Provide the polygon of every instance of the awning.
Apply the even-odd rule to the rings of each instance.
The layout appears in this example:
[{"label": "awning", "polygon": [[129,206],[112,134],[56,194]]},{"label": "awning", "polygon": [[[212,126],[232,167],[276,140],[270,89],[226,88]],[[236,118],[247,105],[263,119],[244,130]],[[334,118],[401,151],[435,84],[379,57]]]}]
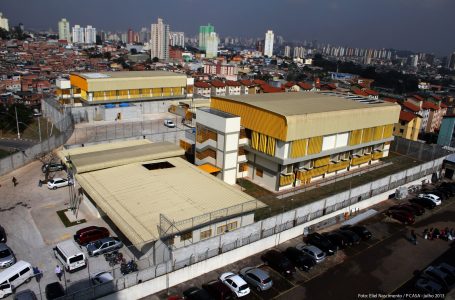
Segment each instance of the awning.
[{"label": "awning", "polygon": [[211,174],[221,171],[221,169],[210,164],[204,164],[197,167],[204,171]]}]

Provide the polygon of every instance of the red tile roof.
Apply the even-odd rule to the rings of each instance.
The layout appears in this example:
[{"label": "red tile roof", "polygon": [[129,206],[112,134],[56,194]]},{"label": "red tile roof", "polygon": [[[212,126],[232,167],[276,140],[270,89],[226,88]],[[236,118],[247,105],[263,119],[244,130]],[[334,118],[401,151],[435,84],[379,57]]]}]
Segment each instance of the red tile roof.
[{"label": "red tile roof", "polygon": [[262,80],[256,79],[252,81],[254,82],[252,83],[260,85],[266,84],[266,82]]},{"label": "red tile roof", "polygon": [[384,98],[383,100],[387,102],[393,103],[397,103],[399,101],[397,99],[391,98]]},{"label": "red tile roof", "polygon": [[419,112],[420,110],[421,109],[417,106],[409,102],[405,101],[402,105],[404,107],[414,112]]},{"label": "red tile roof", "polygon": [[296,83],[291,81],[286,83],[285,82],[284,87],[289,88],[294,87],[292,86],[296,85]]},{"label": "red tile roof", "polygon": [[428,101],[424,101],[426,102],[423,102],[422,108],[425,109],[439,110],[441,108],[436,104],[435,103]]},{"label": "red tile roof", "polygon": [[216,88],[221,88],[226,86],[226,84],[221,81],[217,80],[213,80],[212,82],[211,80],[211,85],[215,87]]},{"label": "red tile roof", "polygon": [[262,86],[261,84],[261,89],[262,89],[264,93],[278,93],[283,91],[279,88],[276,88],[267,84],[263,84]]},{"label": "red tile roof", "polygon": [[227,86],[241,86],[241,84],[239,82],[230,80],[227,80],[226,83]]},{"label": "red tile roof", "polygon": [[312,84],[307,83],[303,82],[299,82],[298,84],[300,87],[301,88],[307,90],[311,90],[313,88]]},{"label": "red tile roof", "polygon": [[245,86],[254,86],[255,84],[250,80],[241,80],[240,83]]},{"label": "red tile roof", "polygon": [[412,98],[413,96],[416,100],[420,101],[424,101],[425,99],[418,95],[413,95]]},{"label": "red tile roof", "polygon": [[441,108],[448,108],[448,107],[445,103],[441,103],[440,107],[441,105]]},{"label": "red tile roof", "polygon": [[400,114],[399,119],[402,120],[409,122],[413,120],[413,119],[417,117],[417,116],[412,113],[404,111],[400,111]]},{"label": "red tile roof", "polygon": [[367,97],[368,95],[367,93],[361,90],[357,89],[353,90],[353,91],[355,94]]},{"label": "red tile roof", "polygon": [[200,88],[210,88],[211,86],[210,84],[206,82],[198,81],[199,82],[195,82],[194,85],[195,87]]},{"label": "red tile roof", "polygon": [[369,95],[376,96],[380,94],[376,91],[369,89],[365,89],[364,91]]}]

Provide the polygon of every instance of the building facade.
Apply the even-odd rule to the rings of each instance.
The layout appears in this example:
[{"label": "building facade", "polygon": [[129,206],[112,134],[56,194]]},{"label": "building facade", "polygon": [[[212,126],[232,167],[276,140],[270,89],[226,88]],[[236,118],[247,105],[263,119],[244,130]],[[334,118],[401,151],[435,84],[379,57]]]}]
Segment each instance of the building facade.
[{"label": "building facade", "polygon": [[419,115],[404,111],[400,112],[399,122],[395,124],[394,129],[394,135],[407,139],[417,141],[420,130],[422,119]]},{"label": "building facade", "polygon": [[455,122],[455,115],[448,115],[443,118],[442,122],[438,136],[437,144],[443,146],[454,147],[455,145],[454,140],[455,134],[454,136]]},{"label": "building facade", "polygon": [[171,32],[170,35],[170,45],[172,46],[176,46],[184,48],[185,46],[185,39],[184,32]]},{"label": "building facade", "polygon": [[156,57],[162,60],[169,60],[169,24],[164,24],[162,19],[158,17],[157,23],[151,25],[151,39],[150,43],[151,51],[151,57],[152,59]]},{"label": "building facade", "polygon": [[214,26],[209,23],[208,25],[204,26],[200,26],[199,31],[199,49],[203,51],[205,51],[207,46],[207,40],[211,33],[214,32]]},{"label": "building facade", "polygon": [[213,58],[217,57],[218,53],[218,50],[219,38],[216,32],[211,32],[206,39],[206,57],[209,58]]},{"label": "building facade", "polygon": [[9,31],[9,23],[7,18],[3,17],[3,15],[0,11],[0,28],[2,28],[6,30],[7,31]]},{"label": "building facade", "polygon": [[85,43],[88,44],[95,44],[96,42],[96,28],[94,28],[90,25],[88,25],[85,29],[84,31],[85,35]]},{"label": "building facade", "polygon": [[75,43],[84,43],[85,39],[85,35],[84,28],[79,26],[80,25],[74,25],[72,29],[72,42]]},{"label": "building facade", "polygon": [[69,42],[71,42],[71,38],[70,25],[69,21],[68,21],[64,18],[58,22],[58,28],[59,40],[65,40]]},{"label": "building facade", "polygon": [[[203,118],[197,113],[196,163],[209,163],[221,169],[219,177],[228,182],[233,182],[232,165],[236,162],[236,178],[247,177],[254,182],[272,191],[279,191],[310,183],[317,180],[376,163],[382,158],[388,156],[390,144],[393,139],[393,128],[399,117],[400,108],[397,104],[385,103],[371,104],[330,95],[309,92],[307,93],[288,93],[217,97],[212,97],[210,109],[201,114],[212,114],[216,116]],[[224,112],[230,116],[223,119],[240,118],[240,125],[235,128],[219,126],[217,122],[211,122],[209,118],[218,118]],[[230,149],[236,145],[236,150]]]},{"label": "building facade", "polygon": [[273,55],[274,38],[274,34],[272,30],[268,30],[265,35],[264,52],[264,56],[272,57]]}]

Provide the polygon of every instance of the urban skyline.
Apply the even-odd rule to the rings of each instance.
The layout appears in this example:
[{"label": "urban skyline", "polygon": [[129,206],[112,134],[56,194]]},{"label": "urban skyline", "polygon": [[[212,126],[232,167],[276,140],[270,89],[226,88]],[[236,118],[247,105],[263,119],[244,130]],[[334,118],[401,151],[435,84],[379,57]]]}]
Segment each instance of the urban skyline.
[{"label": "urban skyline", "polygon": [[[105,30],[123,30],[148,26],[160,16],[176,31],[184,31],[186,35],[191,36],[196,34],[200,25],[210,23],[216,27],[219,36],[231,35],[257,37],[262,36],[269,28],[289,41],[304,40],[318,40],[333,44],[348,45],[352,47],[375,48],[391,48],[446,55],[455,49],[455,40],[446,40],[444,30],[455,27],[455,20],[450,16],[450,12],[455,10],[455,3],[446,0],[413,2],[408,0],[372,2],[367,5],[357,0],[347,0],[342,5],[332,2],[311,3],[306,1],[292,0],[260,7],[252,22],[250,10],[258,7],[254,1],[246,3],[237,1],[219,11],[220,4],[203,0],[196,5],[193,0],[179,1],[158,1],[152,5],[140,0],[129,10],[124,10],[125,2],[115,0],[109,2],[109,14],[99,14],[106,11],[105,1],[90,3],[91,10],[88,14],[80,10],[86,0],[78,4],[47,0],[36,3],[27,3],[23,0],[4,0],[1,11],[10,21],[10,25],[16,25],[21,21],[28,28],[41,29],[56,28],[55,24],[62,18],[66,18],[73,23],[91,24],[95,27]],[[24,3],[28,9],[24,10]]]}]

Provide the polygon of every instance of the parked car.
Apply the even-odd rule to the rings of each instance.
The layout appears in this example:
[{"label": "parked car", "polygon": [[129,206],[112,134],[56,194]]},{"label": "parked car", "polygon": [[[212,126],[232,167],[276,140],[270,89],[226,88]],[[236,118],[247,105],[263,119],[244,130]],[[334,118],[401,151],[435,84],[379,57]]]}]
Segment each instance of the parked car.
[{"label": "parked car", "polygon": [[401,207],[407,207],[413,210],[415,215],[418,216],[420,216],[424,214],[425,212],[425,208],[422,206],[416,203],[403,203],[405,204],[400,204]]},{"label": "parked car", "polygon": [[411,224],[415,223],[415,219],[414,215],[406,211],[402,210],[388,210],[386,213],[386,215],[406,225]]},{"label": "parked car", "polygon": [[5,231],[3,227],[1,225],[0,227],[0,243],[6,243],[7,241],[7,236]]},{"label": "parked car", "polygon": [[276,250],[270,250],[261,256],[262,260],[273,269],[286,276],[292,276],[295,271],[295,267],[294,266],[288,258],[282,253]]},{"label": "parked car", "polygon": [[52,299],[56,299],[65,296],[65,292],[61,283],[57,282],[54,282],[47,285],[46,284],[45,290],[45,294],[47,299],[51,300]]},{"label": "parked car", "polygon": [[351,231],[357,234],[360,238],[364,240],[368,240],[372,238],[372,234],[365,226],[357,225],[345,225],[340,227],[340,230],[346,230]]},{"label": "parked car", "polygon": [[14,264],[16,261],[16,259],[13,252],[12,251],[6,244],[2,243],[0,243],[0,268],[7,268]]},{"label": "parked car", "polygon": [[80,245],[86,245],[91,242],[101,239],[106,238],[110,236],[110,234],[107,228],[103,227],[95,226],[89,226],[78,230],[74,236],[74,240]]},{"label": "parked car", "polygon": [[330,232],[326,233],[323,233],[323,236],[327,238],[331,243],[337,247],[337,250],[345,248],[349,243],[345,236],[344,236],[338,232]]},{"label": "parked car", "polygon": [[348,242],[348,245],[356,245],[360,243],[361,239],[355,232],[347,230],[338,230],[337,232],[345,237]]},{"label": "parked car", "polygon": [[230,272],[226,272],[220,275],[220,281],[230,288],[233,293],[238,297],[243,297],[249,294],[250,293],[250,289],[248,286],[247,282],[241,277],[237,274]]},{"label": "parked car", "polygon": [[421,276],[422,277],[427,278],[434,281],[443,286],[443,288],[447,291],[449,291],[455,284],[455,277],[453,276],[449,273],[447,273],[440,269],[436,267],[432,266],[428,266],[425,270],[422,271]]},{"label": "parked car", "polygon": [[92,284],[95,285],[104,284],[113,281],[114,279],[111,273],[109,272],[101,272],[96,274],[91,277]]},{"label": "parked car", "polygon": [[442,193],[447,197],[445,198],[449,198],[455,195],[455,191],[454,191],[448,187],[442,186],[439,187],[433,191],[436,191]]},{"label": "parked car", "polygon": [[51,163],[49,164],[44,164],[42,167],[42,173],[50,172],[54,172],[64,170],[66,169],[66,166],[62,164],[58,163]]},{"label": "parked car", "polygon": [[450,182],[444,182],[440,184],[439,188],[442,188],[447,189],[451,191],[451,195],[449,196],[451,196],[455,195],[455,184]]},{"label": "parked car", "polygon": [[202,287],[213,299],[218,300],[227,300],[232,299],[235,297],[234,296],[230,289],[224,284],[220,281],[218,280],[213,280],[209,282],[202,285]]},{"label": "parked car", "polygon": [[426,208],[427,209],[432,209],[436,207],[436,205],[432,200],[421,198],[415,198],[408,201],[413,204],[417,204],[422,206]]},{"label": "parked car", "polygon": [[446,273],[450,274],[455,277],[455,267],[449,264],[445,263],[441,263],[436,267]]},{"label": "parked car", "polygon": [[15,293],[14,298],[14,300],[37,300],[37,298],[36,294],[32,291],[28,289]]},{"label": "parked car", "polygon": [[440,189],[436,190],[432,190],[431,193],[431,194],[436,196],[440,198],[442,200],[447,200],[449,197],[448,193],[443,189],[439,190]]},{"label": "parked car", "polygon": [[430,294],[442,294],[444,293],[444,289],[441,285],[430,279],[420,277],[422,278],[417,279],[416,284],[415,282],[415,287],[418,291]]},{"label": "parked car", "polygon": [[248,267],[240,270],[240,274],[244,280],[248,282],[251,286],[256,288],[259,291],[264,291],[269,289],[273,286],[273,282],[268,273],[263,270],[259,268],[252,267]]},{"label": "parked car", "polygon": [[123,247],[123,244],[118,238],[114,237],[107,237],[109,238],[104,238],[88,244],[87,247],[87,251],[90,256],[96,256],[105,253],[111,252],[119,249]]},{"label": "parked car", "polygon": [[185,299],[196,300],[213,300],[213,298],[209,295],[207,291],[204,290],[197,287],[191,287],[183,292]]},{"label": "parked car", "polygon": [[408,212],[416,216],[419,215],[420,215],[420,211],[415,211],[417,210],[412,207],[404,204],[400,205],[395,205],[389,208],[389,210],[404,211]]},{"label": "parked car", "polygon": [[175,128],[176,126],[174,122],[170,119],[165,119],[164,121],[164,125],[167,127],[171,128]]},{"label": "parked car", "polygon": [[51,189],[55,190],[58,188],[68,186],[70,185],[69,181],[67,179],[59,178],[56,178],[48,180],[47,185],[49,189]]},{"label": "parked car", "polygon": [[331,255],[335,254],[337,250],[335,246],[326,238],[320,234],[318,233],[311,233],[313,234],[309,234],[306,238],[307,243],[315,246],[324,251],[327,255]]},{"label": "parked car", "polygon": [[437,206],[442,204],[440,203],[442,203],[440,198],[437,196],[433,194],[427,194],[421,193],[423,194],[418,194],[418,198],[428,199],[434,202]]},{"label": "parked car", "polygon": [[285,250],[284,254],[294,265],[295,266],[301,270],[308,271],[317,263],[310,256],[299,250],[294,247],[289,247]]},{"label": "parked car", "polygon": [[297,249],[308,255],[313,258],[313,259],[316,263],[320,263],[325,260],[326,256],[325,252],[315,246],[311,245],[303,244],[305,243],[301,243],[296,245],[296,249]]}]

